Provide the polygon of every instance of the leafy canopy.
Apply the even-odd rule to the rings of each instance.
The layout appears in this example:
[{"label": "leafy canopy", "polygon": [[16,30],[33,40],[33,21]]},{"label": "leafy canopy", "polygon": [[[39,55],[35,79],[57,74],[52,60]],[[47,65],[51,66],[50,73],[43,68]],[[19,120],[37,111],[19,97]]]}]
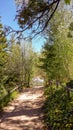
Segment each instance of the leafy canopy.
[{"label": "leafy canopy", "polygon": [[[19,2],[18,0],[15,0],[17,5],[18,5],[16,19],[18,19],[18,23],[19,25],[22,29],[24,31],[28,29],[32,29],[32,33],[36,33],[38,34],[42,32],[43,32],[48,25],[48,23],[53,16],[60,2],[61,1],[63,0],[30,0],[26,1],[26,0],[25,1],[23,0]],[[70,1],[72,0],[64,0],[66,4],[70,4]]]}]

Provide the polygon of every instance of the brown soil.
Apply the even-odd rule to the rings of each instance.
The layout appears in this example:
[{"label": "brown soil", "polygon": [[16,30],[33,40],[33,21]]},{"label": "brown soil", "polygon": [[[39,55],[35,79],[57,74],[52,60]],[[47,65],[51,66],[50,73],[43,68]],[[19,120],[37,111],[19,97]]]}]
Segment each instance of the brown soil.
[{"label": "brown soil", "polygon": [[10,103],[9,104],[8,106],[4,108],[4,111],[0,120],[0,130],[45,130],[43,123],[43,116],[42,107],[44,98],[43,97],[43,87],[39,86],[41,87],[36,87],[23,90],[25,91],[19,95],[19,97]]}]

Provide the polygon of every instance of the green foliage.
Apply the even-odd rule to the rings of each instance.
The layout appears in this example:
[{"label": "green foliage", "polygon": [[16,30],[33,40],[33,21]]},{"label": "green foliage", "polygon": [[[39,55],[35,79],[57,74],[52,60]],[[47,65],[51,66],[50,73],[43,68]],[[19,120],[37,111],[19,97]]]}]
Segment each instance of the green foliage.
[{"label": "green foliage", "polygon": [[3,101],[1,101],[1,107],[2,107],[9,102],[11,98],[11,94],[6,97],[7,93],[14,89],[17,85],[23,87],[21,86],[25,87],[29,87],[30,85],[31,80],[33,75],[34,57],[34,51],[33,53],[32,43],[23,43],[23,45],[17,44],[15,43],[17,43],[15,39],[14,34],[11,35],[9,47],[7,44],[7,40],[4,34],[3,28],[1,23],[0,25],[0,98],[4,97]]},{"label": "green foliage", "polygon": [[[71,40],[68,36],[69,27],[68,29],[69,23],[70,23],[72,19],[70,19],[71,15],[72,15],[70,11],[68,10],[63,10],[62,11],[63,5],[62,6],[61,4],[62,8],[60,6],[61,10],[61,13],[59,8],[58,11],[57,11],[49,24],[49,31],[47,31],[47,38],[46,42],[43,47],[42,49],[42,53],[41,53],[42,55],[40,59],[41,64],[41,68],[45,71],[46,75],[46,78],[51,79],[55,79],[59,81],[63,81],[64,79],[66,80],[70,79],[73,75],[72,67],[73,65],[73,50],[72,52],[73,48],[73,46],[72,42],[73,44],[72,38]],[[68,15],[65,17],[66,12]]]},{"label": "green foliage", "polygon": [[12,92],[14,93],[10,93],[3,97],[3,99],[0,99],[0,110],[2,110],[6,105],[7,107],[7,104],[15,98],[18,94],[18,92],[16,91]]},{"label": "green foliage", "polygon": [[31,81],[34,74],[34,65],[35,59],[34,61],[35,55],[35,54],[32,47],[32,42],[30,38],[27,42],[26,40],[26,44],[25,42],[21,51],[22,55],[21,66],[21,76],[22,74],[21,78],[22,84],[27,87],[30,87]]},{"label": "green foliage", "polygon": [[9,51],[10,52],[6,54],[8,54],[6,59],[7,61],[6,65],[4,71],[5,69],[4,74],[4,78],[3,83],[5,87],[8,91],[12,89],[18,84],[20,83],[20,59],[21,61],[20,56],[21,58],[20,53],[20,46],[19,45],[15,45],[13,44]]},{"label": "green foliage", "polygon": [[[72,0],[62,0],[64,1],[60,0],[49,0],[51,1],[47,0],[30,0],[22,2],[23,1],[18,2],[20,1],[16,0],[15,1],[18,8],[17,9],[17,13],[16,17],[18,21],[19,26],[24,30],[22,31],[29,29],[29,30],[32,29],[32,33],[34,34],[38,34],[43,32],[48,26],[48,24],[53,17],[53,16],[55,13],[58,7],[61,8],[58,6],[60,2],[60,5],[62,1],[64,5],[65,4],[70,4],[70,1]],[[64,6],[63,7],[64,9]]]},{"label": "green foliage", "polygon": [[[27,2],[28,6],[24,6],[26,4],[25,2],[23,6],[24,7],[20,9],[22,10],[18,11],[19,13],[19,15],[17,15],[18,21],[19,24],[21,28],[24,28],[25,24],[28,25],[29,25],[34,18],[35,20],[35,16],[36,16],[41,13],[42,13],[42,11],[46,6],[47,3],[43,1],[39,1],[35,0],[37,1],[31,0],[29,0],[28,4]],[[31,26],[30,27],[33,25],[31,23]],[[30,22],[30,23],[28,22],[29,20]],[[24,12],[25,12],[25,13],[24,14]]]},{"label": "green foliage", "polygon": [[70,80],[70,81],[66,83],[66,86],[73,89],[73,80]]},{"label": "green foliage", "polygon": [[40,58],[40,60],[42,64],[40,67],[46,72],[48,78],[54,79],[53,78],[55,77],[56,67],[58,67],[58,63],[60,62],[57,62],[56,57],[57,59],[57,54],[56,49],[54,45],[50,45],[48,41],[44,46],[43,49],[42,54],[42,58]]},{"label": "green foliage", "polygon": [[73,38],[73,22],[71,22],[69,28],[68,36],[69,38]]},{"label": "green foliage", "polygon": [[48,128],[48,130],[51,126],[52,130],[71,130],[73,127],[73,94],[71,94],[71,99],[69,100],[68,101],[66,91],[65,89],[60,87],[58,88],[57,88],[54,86],[50,86],[46,88],[45,92],[46,100],[44,106],[45,118],[45,122]]},{"label": "green foliage", "polygon": [[73,30],[73,22],[71,22],[69,28],[72,32]]},{"label": "green foliage", "polygon": [[70,3],[71,0],[65,0],[66,5],[67,4],[71,4]]},{"label": "green foliage", "polygon": [[4,77],[3,74],[3,68],[5,67],[6,61],[6,57],[7,55],[5,51],[5,48],[7,48],[6,40],[7,42],[5,35],[4,37],[4,33],[3,28],[1,22],[0,25],[0,85],[1,85]]},{"label": "green foliage", "polygon": [[3,26],[0,20],[0,44],[5,43],[6,43],[6,38],[4,33]]},{"label": "green foliage", "polygon": [[71,38],[73,37],[71,32],[69,30],[68,35],[68,37]]},{"label": "green foliage", "polygon": [[21,0],[20,4],[18,0],[15,0],[17,4],[17,13],[16,17],[18,21],[19,26],[23,29],[23,31],[27,30],[28,28],[29,30],[32,29],[32,33],[35,34],[37,33],[38,35],[41,31],[42,33],[48,25],[48,23],[53,16],[59,4],[60,0],[55,0],[57,1],[53,0],[55,1],[50,0],[50,2],[45,0],[39,0],[41,1],[37,0],[34,0],[36,1],[32,0],[22,2]]}]

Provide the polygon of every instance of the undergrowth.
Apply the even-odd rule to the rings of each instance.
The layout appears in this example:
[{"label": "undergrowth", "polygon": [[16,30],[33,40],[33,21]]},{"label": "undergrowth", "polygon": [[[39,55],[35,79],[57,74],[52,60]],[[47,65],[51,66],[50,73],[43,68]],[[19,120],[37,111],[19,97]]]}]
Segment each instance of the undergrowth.
[{"label": "undergrowth", "polygon": [[8,103],[15,98],[18,94],[17,90],[16,92],[15,90],[14,92],[10,93],[7,95],[1,100],[0,101],[0,111],[2,111],[5,106],[7,106]]},{"label": "undergrowth", "polygon": [[45,122],[46,126],[47,124],[47,129],[51,128],[49,129],[53,130],[72,130],[73,128],[73,94],[72,92],[70,96],[70,100],[68,100],[67,94],[65,88],[60,87],[56,88],[55,86],[50,86],[46,88],[45,91],[45,96],[46,98],[44,106]]}]

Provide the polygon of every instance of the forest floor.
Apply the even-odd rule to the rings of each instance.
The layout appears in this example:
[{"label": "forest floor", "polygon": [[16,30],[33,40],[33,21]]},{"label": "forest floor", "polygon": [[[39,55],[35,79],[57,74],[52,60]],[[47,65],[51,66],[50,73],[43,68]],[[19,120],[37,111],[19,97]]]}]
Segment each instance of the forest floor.
[{"label": "forest floor", "polygon": [[41,86],[37,87],[31,88],[26,88],[18,97],[11,102],[10,102],[8,106],[4,108],[4,110],[2,114],[2,117],[0,119],[0,130],[45,130],[43,120],[43,109],[42,109],[44,98],[43,94],[44,92],[44,88]]}]

